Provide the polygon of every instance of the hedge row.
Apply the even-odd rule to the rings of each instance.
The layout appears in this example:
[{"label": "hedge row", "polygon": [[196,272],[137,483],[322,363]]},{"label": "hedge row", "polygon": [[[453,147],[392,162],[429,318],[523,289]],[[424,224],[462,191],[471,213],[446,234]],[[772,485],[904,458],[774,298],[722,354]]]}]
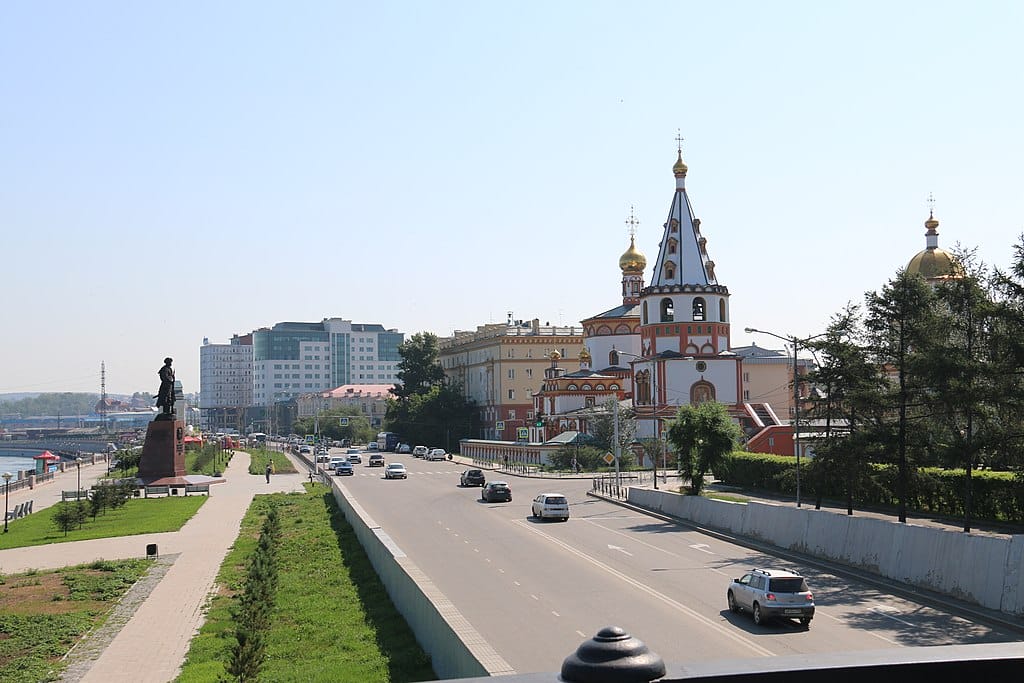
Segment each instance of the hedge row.
[{"label": "hedge row", "polygon": [[[742,452],[733,452],[714,469],[715,478],[724,484],[792,495],[796,490],[796,468],[794,457]],[[976,470],[972,472],[972,517],[977,520],[1017,523],[1024,523],[1024,477],[1003,471]],[[906,503],[909,509],[930,514],[957,517],[964,516],[965,471],[936,468],[919,468],[912,471]],[[890,464],[873,464],[855,486],[854,504],[861,507],[894,506],[898,504],[897,490],[898,468]],[[821,497],[841,500],[847,498],[844,483],[836,480],[821,481],[810,464],[805,460],[801,467],[801,488],[805,498]]]}]

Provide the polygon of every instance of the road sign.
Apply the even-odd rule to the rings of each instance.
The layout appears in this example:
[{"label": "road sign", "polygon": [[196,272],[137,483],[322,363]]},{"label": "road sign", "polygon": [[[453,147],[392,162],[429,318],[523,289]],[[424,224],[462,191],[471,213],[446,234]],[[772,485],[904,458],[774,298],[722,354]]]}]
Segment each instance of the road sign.
[{"label": "road sign", "polygon": [[349,417],[340,417],[339,422],[340,426],[345,427],[349,426]]},{"label": "road sign", "polygon": [[606,464],[611,465],[615,460],[615,458],[613,454],[609,452],[609,453],[604,454],[603,459],[606,463]]},{"label": "road sign", "polygon": [[526,427],[517,427],[517,439],[523,441],[528,440],[529,436],[529,429]]},{"label": "road sign", "polygon": [[497,421],[496,424],[496,431],[500,432],[504,431],[505,427],[505,425],[504,421]]}]

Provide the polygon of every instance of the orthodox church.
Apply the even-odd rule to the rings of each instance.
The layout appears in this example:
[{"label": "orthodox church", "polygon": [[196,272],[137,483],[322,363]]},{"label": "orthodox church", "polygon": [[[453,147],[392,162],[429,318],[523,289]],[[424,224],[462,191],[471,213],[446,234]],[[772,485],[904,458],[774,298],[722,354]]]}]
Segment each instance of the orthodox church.
[{"label": "orthodox church", "polygon": [[963,267],[952,254],[938,247],[938,230],[939,222],[934,216],[934,210],[930,210],[929,217],[924,224],[926,231],[926,248],[918,253],[909,261],[907,268],[908,273],[921,275],[925,280],[933,284],[946,280],[962,278],[964,274]]}]

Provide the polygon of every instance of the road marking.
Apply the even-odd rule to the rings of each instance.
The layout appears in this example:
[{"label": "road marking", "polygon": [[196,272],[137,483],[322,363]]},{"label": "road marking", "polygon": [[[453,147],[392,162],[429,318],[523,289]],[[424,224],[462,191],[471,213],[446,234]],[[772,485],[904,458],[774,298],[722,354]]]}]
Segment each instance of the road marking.
[{"label": "road marking", "polygon": [[874,612],[908,626],[915,626],[917,625],[892,615],[890,612],[898,612],[900,611],[896,608],[884,605],[875,605],[871,605],[869,609]]},{"label": "road marking", "polygon": [[536,601],[539,601],[539,599],[536,595],[532,594],[529,596]]},{"label": "road marking", "polygon": [[776,656],[773,652],[759,645],[754,641],[724,627],[715,621],[706,617],[668,596],[636,580],[562,541],[537,528],[535,524],[529,524],[522,520],[513,520],[513,523],[521,526],[525,529],[542,537],[585,560],[615,577],[641,591],[661,601],[666,605],[688,616],[724,636],[742,645],[755,655],[767,656]]},{"label": "road marking", "polygon": [[588,637],[586,634],[579,630],[576,631],[576,632],[579,636],[583,638],[587,638]]},{"label": "road marking", "polygon": [[552,610],[551,613],[556,617],[560,617],[561,615],[556,611]]},{"label": "road marking", "polygon": [[521,586],[520,582],[514,580],[513,583],[517,586]]},{"label": "road marking", "polygon": [[715,553],[709,550],[710,545],[706,544],[693,544],[688,547],[714,556]]},{"label": "road marking", "polygon": [[628,556],[632,557],[634,555],[623,548],[619,546],[608,544],[609,549],[618,551]]}]

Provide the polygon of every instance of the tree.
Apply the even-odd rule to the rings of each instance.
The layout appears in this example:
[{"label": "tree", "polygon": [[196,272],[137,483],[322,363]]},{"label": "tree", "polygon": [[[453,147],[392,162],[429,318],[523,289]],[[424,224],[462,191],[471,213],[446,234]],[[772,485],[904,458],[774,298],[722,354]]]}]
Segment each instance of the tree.
[{"label": "tree", "polygon": [[742,436],[742,431],[733,421],[724,405],[713,401],[692,405],[685,405],[680,407],[673,422],[669,426],[667,436],[669,442],[679,455],[682,475],[690,480],[690,494],[700,495],[706,474],[714,468],[724,457],[735,449]]},{"label": "tree", "polygon": [[397,375],[401,383],[392,389],[392,393],[401,401],[413,396],[427,393],[434,387],[444,383],[445,379],[444,371],[439,362],[439,349],[437,336],[428,332],[421,332],[414,335],[400,345],[398,351],[401,358]]},{"label": "tree", "polygon": [[69,531],[82,524],[86,515],[86,509],[84,504],[80,501],[61,501],[57,506],[52,518],[53,522],[66,536]]},{"label": "tree", "polygon": [[833,317],[824,335],[808,345],[817,358],[816,368],[807,374],[806,381],[816,389],[809,398],[808,417],[823,422],[823,437],[815,443],[815,457],[811,460],[808,471],[816,493],[816,509],[820,509],[824,492],[834,486],[844,490],[848,515],[853,515],[853,501],[860,484],[867,481],[870,470],[868,455],[877,452],[869,446],[872,435],[886,412],[882,409],[886,380],[879,367],[870,361],[868,351],[860,342],[862,333],[860,308],[849,303],[844,310]]},{"label": "tree", "polygon": [[872,362],[895,375],[895,381],[889,383],[885,407],[895,412],[895,432],[883,429],[877,432],[877,438],[889,440],[896,452],[898,516],[900,522],[906,522],[912,464],[909,455],[914,446],[920,446],[922,439],[913,439],[912,428],[911,419],[915,418],[925,399],[923,384],[924,377],[920,371],[922,349],[936,332],[938,321],[935,311],[935,295],[931,287],[918,275],[901,270],[896,277],[885,285],[880,293],[867,293],[866,300],[868,312],[865,321],[868,342],[873,354]]},{"label": "tree", "polygon": [[479,412],[475,403],[466,399],[459,390],[445,384],[430,389],[427,393],[411,395],[405,400],[389,400],[385,423],[388,430],[396,432],[405,440],[423,444],[442,445],[449,450],[463,438],[470,438],[479,431]]},{"label": "tree", "polygon": [[[595,445],[607,452],[615,452],[615,398],[611,398],[602,405],[603,410],[594,414],[591,419],[589,433],[593,440]],[[620,407],[618,411],[618,444],[620,453],[627,453],[636,431],[635,413],[633,409]]]},{"label": "tree", "polygon": [[[376,432],[371,425],[368,417],[356,406],[340,406],[320,411],[317,416],[302,417],[294,423],[295,432],[301,434],[313,434],[318,427],[321,436],[334,440],[348,439],[355,443],[365,443],[375,439]],[[348,418],[345,426],[340,425],[342,418]]]}]

